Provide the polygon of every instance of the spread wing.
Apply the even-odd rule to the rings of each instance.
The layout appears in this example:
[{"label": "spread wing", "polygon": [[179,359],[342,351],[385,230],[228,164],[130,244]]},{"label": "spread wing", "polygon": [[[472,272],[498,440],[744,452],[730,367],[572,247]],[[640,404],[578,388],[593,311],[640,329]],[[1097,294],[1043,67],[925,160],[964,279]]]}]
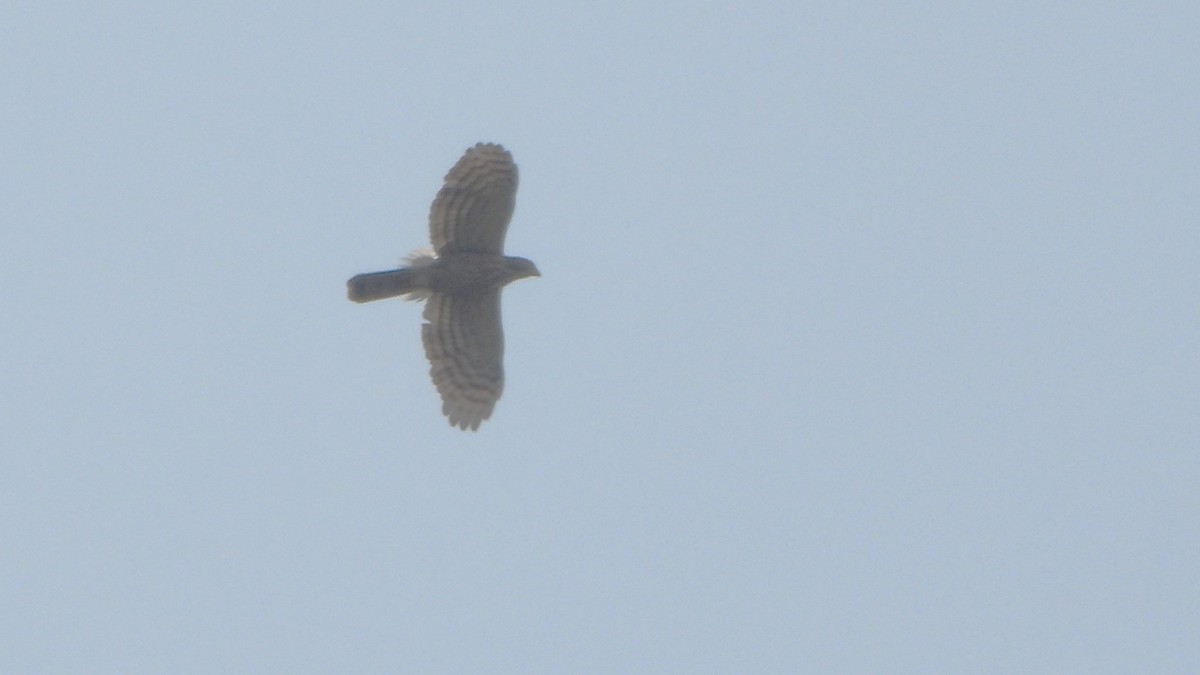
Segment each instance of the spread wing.
[{"label": "spread wing", "polygon": [[506,233],[515,205],[515,196],[518,185],[518,172],[510,153],[500,145],[479,143],[468,150],[449,172],[431,207],[430,218],[431,243],[438,255],[453,251],[477,252],[501,255]]},{"label": "spread wing", "polygon": [[503,357],[504,345],[501,318],[499,288],[479,293],[433,294],[427,301],[423,315],[426,322],[422,327],[422,338],[427,357],[431,364],[430,377],[443,399],[443,411],[452,426],[474,430],[490,416],[503,390]]}]

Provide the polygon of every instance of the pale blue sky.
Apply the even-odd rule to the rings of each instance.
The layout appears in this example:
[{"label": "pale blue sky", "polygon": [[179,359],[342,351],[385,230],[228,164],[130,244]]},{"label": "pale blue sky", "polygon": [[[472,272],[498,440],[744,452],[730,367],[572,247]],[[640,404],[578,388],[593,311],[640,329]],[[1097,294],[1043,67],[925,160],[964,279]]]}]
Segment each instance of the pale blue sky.
[{"label": "pale blue sky", "polygon": [[[0,26],[0,281],[0,347],[0,672],[621,672],[1195,672],[1200,669],[1200,48],[1200,12],[1193,3],[512,3],[135,3],[9,3]],[[448,167],[477,140],[505,143],[523,172],[508,251],[535,260],[544,274],[505,291],[508,386],[492,420],[474,435],[446,425],[419,345],[420,306],[397,301],[356,307],[343,297],[346,277],[389,266],[427,241],[427,208]]]}]

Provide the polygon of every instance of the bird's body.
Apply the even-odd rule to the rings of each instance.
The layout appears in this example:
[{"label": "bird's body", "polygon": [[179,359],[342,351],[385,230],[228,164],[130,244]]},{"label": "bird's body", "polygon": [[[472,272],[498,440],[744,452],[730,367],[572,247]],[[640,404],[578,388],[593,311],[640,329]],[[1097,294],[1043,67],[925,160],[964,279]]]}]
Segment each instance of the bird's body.
[{"label": "bird's body", "polygon": [[[348,295],[350,300],[360,303],[408,294],[409,299],[420,300],[433,293],[457,293],[488,292],[525,276],[536,276],[536,271],[531,262],[523,258],[473,253],[451,253],[446,256],[395,270],[360,274],[348,280]],[[525,274],[532,269],[535,274]]]},{"label": "bird's body", "polygon": [[431,376],[443,400],[443,411],[453,426],[474,430],[489,417],[503,390],[503,335],[500,317],[500,290],[511,281],[541,274],[528,259],[503,255],[503,242],[515,203],[518,173],[510,154],[497,144],[476,144],[452,168],[430,211],[430,232],[435,251],[414,254],[405,268],[357,275],[348,280],[348,299],[362,303],[402,295],[413,300],[427,300],[421,337],[431,366]]}]

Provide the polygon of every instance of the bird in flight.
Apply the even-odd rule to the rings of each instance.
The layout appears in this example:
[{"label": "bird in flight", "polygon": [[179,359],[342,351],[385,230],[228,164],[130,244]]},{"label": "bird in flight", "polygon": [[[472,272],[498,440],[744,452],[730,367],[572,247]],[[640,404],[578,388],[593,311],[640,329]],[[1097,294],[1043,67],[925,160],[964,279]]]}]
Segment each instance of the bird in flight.
[{"label": "bird in flight", "polygon": [[522,278],[540,276],[538,269],[529,259],[503,255],[503,244],[514,208],[519,175],[510,153],[500,145],[480,143],[468,149],[449,172],[432,205],[429,220],[432,251],[419,251],[406,258],[407,266],[393,270],[356,275],[347,281],[349,300],[360,303],[398,296],[426,302],[423,314],[422,339],[433,382],[443,401],[443,412],[452,427],[474,430],[491,415],[504,386],[503,358],[504,344],[499,295],[505,285]]}]

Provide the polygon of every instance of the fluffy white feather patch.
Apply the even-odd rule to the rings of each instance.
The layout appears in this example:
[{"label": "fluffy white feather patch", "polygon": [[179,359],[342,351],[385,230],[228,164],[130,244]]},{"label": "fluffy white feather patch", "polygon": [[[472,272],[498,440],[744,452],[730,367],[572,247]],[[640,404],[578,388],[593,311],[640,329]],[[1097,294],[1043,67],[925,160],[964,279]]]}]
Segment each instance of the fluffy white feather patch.
[{"label": "fluffy white feather patch", "polygon": [[416,268],[425,267],[433,264],[438,259],[432,248],[422,248],[414,251],[404,258],[404,263],[408,266]]}]

